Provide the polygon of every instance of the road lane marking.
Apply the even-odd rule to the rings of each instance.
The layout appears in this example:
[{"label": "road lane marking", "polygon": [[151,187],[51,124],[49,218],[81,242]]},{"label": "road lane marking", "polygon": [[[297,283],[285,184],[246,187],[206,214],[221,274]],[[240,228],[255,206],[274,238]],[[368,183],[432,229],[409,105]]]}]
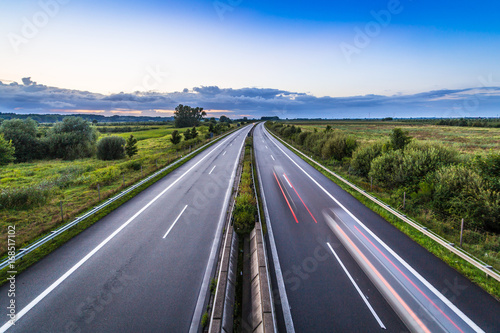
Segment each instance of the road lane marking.
[{"label": "road lane marking", "polygon": [[275,161],[275,157],[274,159],[273,155],[270,155],[273,160],[274,161]]},{"label": "road lane marking", "polygon": [[283,174],[283,176],[288,184],[290,188],[293,188],[291,184],[285,174]]},{"label": "road lane marking", "polygon": [[283,195],[290,210],[293,215],[294,219],[295,219],[296,223],[299,223],[297,218],[287,198],[275,173],[273,171],[273,173],[278,184]]},{"label": "road lane marking", "polygon": [[463,333],[463,330],[457,326],[457,324],[438,307],[420,288],[398,267],[368,238],[357,226],[353,227],[375,248],[398,272],[402,275],[403,275],[406,280],[409,281],[412,286],[417,289],[419,293],[425,297],[448,321],[458,330]]},{"label": "road lane marking", "polygon": [[[291,311],[287,295],[283,276],[278,256],[277,249],[274,237],[272,225],[267,206],[265,194],[263,187],[261,187],[261,192],[265,218],[269,222],[267,226],[269,234],[269,238],[273,261],[274,265],[274,269],[277,281],[280,300],[287,333],[295,333]],[[262,181],[259,169],[258,170],[257,175],[259,183],[262,184]],[[255,155],[257,166],[259,165],[258,160],[257,154]]]},{"label": "road lane marking", "polygon": [[274,138],[271,138],[267,131],[264,131],[267,138],[286,156],[307,176],[326,194],[357,223],[372,237],[400,263],[418,279],[423,284],[437,297],[444,303],[459,317],[476,332],[485,332],[450,301],[431,284],[424,278],[411,266],[404,260],[366,226],[351,212],[310,175],[295,161],[275,142]]},{"label": "road lane marking", "polygon": [[222,235],[222,229],[224,225],[225,218],[229,203],[230,194],[231,195],[239,160],[246,140],[242,140],[241,146],[238,151],[239,152],[235,161],[232,173],[229,179],[228,187],[225,196],[223,206],[220,213],[219,220],[217,228],[206,268],[200,289],[196,305],[194,311],[189,331],[191,333],[195,333],[199,332],[202,315],[205,310],[205,301],[211,277],[212,277],[212,271],[216,271],[215,263],[215,259]]},{"label": "road lane marking", "polygon": [[189,205],[185,205],[185,206],[178,216],[177,217],[173,223],[163,237],[163,239],[165,239],[172,229],[177,222],[188,206]]},{"label": "road lane marking", "polygon": [[224,151],[223,156],[225,155],[227,151]]},{"label": "road lane marking", "polygon": [[268,146],[266,144],[266,149],[268,149]]},{"label": "road lane marking", "polygon": [[[412,332],[414,330],[416,331],[430,333],[430,331],[395,290],[366,257],[336,222],[334,220],[334,228],[339,230],[335,231],[334,232],[344,245],[348,251],[354,258],[369,277],[371,275],[372,282],[377,286],[377,282],[373,280],[375,278],[382,283],[385,288],[404,309],[412,319],[409,319],[404,314],[401,318]],[[378,290],[382,293],[380,286]],[[391,299],[386,296],[387,300]],[[398,311],[394,310],[397,314]]]},{"label": "road lane marking", "polygon": [[[34,299],[26,306],[17,313],[16,318],[16,322],[20,319],[57,287],[94,255],[138,216],[148,208],[164,194],[186,175],[221,146],[228,141],[230,137],[228,137],[208,153],[190,168],[175,180],[171,184],[136,213],[117,229],[83,258],[58,279],[48,287],[38,296]],[[0,329],[0,333],[4,332],[12,326],[12,322],[9,319]]]},{"label": "road lane marking", "polygon": [[209,175],[212,173],[216,166],[215,164],[214,166],[209,173]]},{"label": "road lane marking", "polygon": [[328,241],[327,244],[333,254],[344,271],[364,302],[369,309],[372,314],[375,318],[379,325],[382,329],[386,329],[385,325],[383,323],[373,308],[352,277],[337,254],[332,247]]},{"label": "road lane marking", "polygon": [[298,193],[294,186],[291,183],[285,173],[284,175],[285,179],[286,179],[297,195],[303,204],[305,208],[306,208],[313,220],[317,223],[317,221],[310,210],[309,209]]}]

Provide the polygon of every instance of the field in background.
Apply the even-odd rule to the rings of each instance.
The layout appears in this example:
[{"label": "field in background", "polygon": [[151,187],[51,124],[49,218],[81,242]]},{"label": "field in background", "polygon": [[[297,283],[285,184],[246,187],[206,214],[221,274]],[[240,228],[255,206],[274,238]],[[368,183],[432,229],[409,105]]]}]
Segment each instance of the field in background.
[{"label": "field in background", "polygon": [[360,143],[369,142],[373,142],[379,139],[387,139],[393,128],[400,128],[410,133],[408,134],[418,140],[422,140],[430,142],[438,142],[448,146],[451,146],[463,153],[481,153],[493,149],[500,150],[500,128],[474,127],[441,126],[403,121],[288,121],[287,124],[291,124],[298,126],[307,131],[313,131],[315,127],[319,131],[323,131],[328,124],[334,129],[340,130],[345,133],[353,135]]},{"label": "field in background", "polygon": [[[102,201],[149,174],[170,163],[177,158],[207,141],[204,139],[209,129],[205,126],[197,127],[198,138],[173,146],[170,141],[170,135],[175,129],[170,125],[150,125],[141,126],[139,131],[116,133],[103,133],[100,137],[115,135],[127,138],[132,134],[138,139],[138,154],[130,158],[112,161],[102,161],[95,158],[78,159],[73,161],[55,160],[44,160],[3,166],[0,170],[0,190],[8,191],[13,195],[28,199],[31,204],[24,207],[17,207],[8,209],[0,208],[0,229],[2,235],[7,235],[7,224],[16,224],[16,242],[19,246],[51,230],[61,222],[60,201],[63,205],[64,222],[67,222],[99,202],[98,193],[98,184]],[[0,242],[0,255],[5,254],[7,242]],[[122,126],[103,126],[108,128],[124,127],[128,125]],[[130,125],[133,129],[137,129],[136,125]],[[182,133],[187,129],[178,129]],[[104,127],[98,125],[98,130]]]}]

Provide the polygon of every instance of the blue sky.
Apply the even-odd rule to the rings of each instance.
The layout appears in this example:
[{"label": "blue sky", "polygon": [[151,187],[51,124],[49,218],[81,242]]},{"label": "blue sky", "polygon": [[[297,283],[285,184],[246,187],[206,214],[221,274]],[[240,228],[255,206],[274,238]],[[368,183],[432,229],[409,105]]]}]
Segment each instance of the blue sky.
[{"label": "blue sky", "polygon": [[[225,111],[230,116],[277,113],[291,117],[342,117],[347,109],[361,118],[398,114],[409,117],[425,114],[431,116],[496,116],[500,107],[495,90],[488,88],[500,86],[500,24],[498,18],[500,3],[491,1],[268,1],[232,0],[210,1],[133,1],[59,0],[23,1],[5,0],[0,3],[0,58],[4,64],[0,70],[0,112],[74,112],[78,110],[103,113],[167,114],[179,103],[189,102],[220,113]],[[141,103],[122,107],[102,102],[104,97],[131,95]],[[164,105],[148,104],[147,96],[164,96]],[[424,99],[436,91],[449,91],[438,101]],[[220,96],[199,93],[213,86],[218,87]],[[390,107],[373,102],[372,94],[392,103]],[[22,85],[21,78],[30,77],[40,87]],[[74,95],[92,97],[101,103],[88,104]],[[240,93],[239,100],[227,97],[228,91]],[[42,92],[58,91],[58,101]],[[273,103],[269,104],[269,91],[274,92]],[[308,103],[304,101],[300,94],[306,94]],[[357,103],[364,97],[363,107]],[[13,81],[21,85],[13,88]]]}]

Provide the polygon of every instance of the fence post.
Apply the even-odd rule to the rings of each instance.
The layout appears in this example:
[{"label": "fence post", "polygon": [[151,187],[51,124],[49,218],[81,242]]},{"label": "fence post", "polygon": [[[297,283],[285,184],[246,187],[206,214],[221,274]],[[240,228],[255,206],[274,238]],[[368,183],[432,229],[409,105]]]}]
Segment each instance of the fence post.
[{"label": "fence post", "polygon": [[155,160],[156,168],[158,168],[158,164],[157,159]]},{"label": "fence post", "polygon": [[464,220],[462,217],[461,224],[460,239],[460,247],[462,247],[463,233],[464,224]]},{"label": "fence post", "polygon": [[406,194],[406,192],[404,192],[403,205],[403,209],[405,209]]},{"label": "fence post", "polygon": [[101,201],[100,186],[101,185],[97,184],[98,196],[99,201]]},{"label": "fence post", "polygon": [[370,180],[370,191],[372,191],[373,185],[373,178],[371,175]]},{"label": "fence post", "polygon": [[62,201],[60,201],[60,205],[61,217],[61,222],[65,221],[64,220],[63,209]]},{"label": "fence post", "polygon": [[141,179],[143,176],[143,168],[141,164]]},{"label": "fence post", "polygon": [[124,173],[123,175],[122,173],[122,185],[124,188],[125,184]]}]

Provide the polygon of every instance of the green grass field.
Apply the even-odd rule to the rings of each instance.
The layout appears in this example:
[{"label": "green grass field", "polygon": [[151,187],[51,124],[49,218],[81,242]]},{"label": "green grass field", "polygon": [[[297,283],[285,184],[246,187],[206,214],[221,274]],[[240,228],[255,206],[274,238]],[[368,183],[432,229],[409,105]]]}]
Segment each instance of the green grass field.
[{"label": "green grass field", "polygon": [[324,130],[328,124],[334,129],[353,135],[361,143],[368,142],[372,142],[382,138],[387,139],[393,128],[400,128],[410,133],[408,134],[416,139],[432,142],[439,142],[446,145],[454,147],[462,153],[482,153],[491,149],[496,150],[500,150],[500,128],[461,127],[439,126],[427,124],[392,121],[388,122],[378,121],[332,121],[310,122],[290,121],[289,123],[298,126],[307,131],[313,131],[315,127],[319,131]]},{"label": "green grass field", "polygon": [[[145,176],[170,163],[182,154],[186,154],[189,149],[179,151],[173,147],[170,141],[170,135],[175,129],[170,125],[155,125],[156,129],[122,133],[111,133],[101,134],[100,137],[115,135],[127,138],[132,134],[138,139],[138,154],[132,157],[114,161],[102,161],[95,158],[78,159],[73,161],[53,160],[41,160],[28,163],[10,164],[0,169],[0,191],[19,196],[24,195],[35,199],[41,193],[47,195],[46,200],[22,207],[0,208],[0,229],[2,235],[7,235],[7,225],[16,224],[16,242],[18,247],[53,229],[61,223],[60,202],[62,201],[65,222],[69,221],[99,202],[97,184],[99,184],[102,201]],[[197,127],[200,138],[204,138],[209,129],[205,126]],[[5,254],[7,242],[0,241],[0,256]],[[184,132],[186,128],[179,131]]]}]

